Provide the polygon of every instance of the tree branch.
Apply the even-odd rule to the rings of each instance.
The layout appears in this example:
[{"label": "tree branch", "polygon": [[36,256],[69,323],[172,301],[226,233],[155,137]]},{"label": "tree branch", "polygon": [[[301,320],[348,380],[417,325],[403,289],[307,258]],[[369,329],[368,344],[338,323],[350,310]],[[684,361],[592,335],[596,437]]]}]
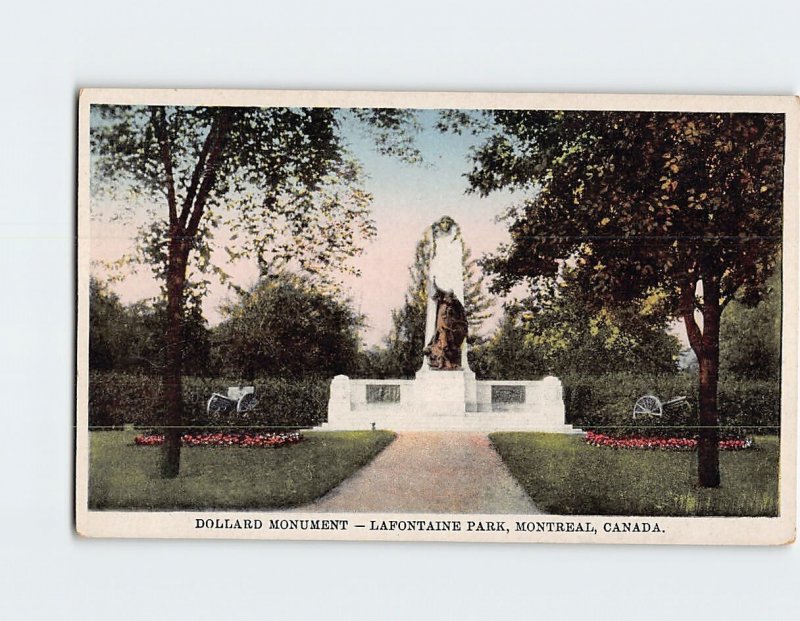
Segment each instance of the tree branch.
[{"label": "tree branch", "polygon": [[184,201],[179,219],[182,226],[185,226],[200,182],[201,177],[205,169],[206,161],[215,139],[215,133],[213,125],[205,140],[196,165],[193,171],[191,181]]},{"label": "tree branch", "polygon": [[681,288],[681,306],[680,310],[686,329],[690,345],[700,359],[702,355],[703,350],[702,339],[702,332],[697,324],[694,316],[695,304],[695,290],[696,284],[688,283]]},{"label": "tree branch", "polygon": [[720,294],[720,305],[721,309],[724,309],[728,303],[735,299],[738,288],[730,284],[725,287],[721,287]]},{"label": "tree branch", "polygon": [[166,118],[165,107],[151,107],[151,116],[160,149],[160,155],[165,174],[166,190],[169,212],[169,222],[172,228],[177,222],[177,207],[171,151],[168,138],[166,126]]},{"label": "tree branch", "polygon": [[224,107],[215,120],[210,133],[215,135],[202,173],[202,180],[199,185],[195,199],[191,208],[191,214],[186,229],[187,237],[192,238],[196,233],[204,211],[206,201],[215,183],[220,157],[228,137],[232,116],[232,111]]},{"label": "tree branch", "polygon": [[720,297],[720,309],[721,311],[725,309],[728,304],[733,300],[735,296],[733,295],[726,295]]}]

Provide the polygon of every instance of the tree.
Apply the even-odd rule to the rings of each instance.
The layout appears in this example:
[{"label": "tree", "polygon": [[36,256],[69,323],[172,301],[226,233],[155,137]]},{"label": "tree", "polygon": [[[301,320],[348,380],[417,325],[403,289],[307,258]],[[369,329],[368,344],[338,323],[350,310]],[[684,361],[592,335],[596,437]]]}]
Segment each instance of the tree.
[{"label": "tree", "polygon": [[350,373],[356,366],[360,342],[359,329],[364,320],[351,309],[349,302],[338,300],[299,276],[284,272],[273,275],[265,275],[259,283],[249,291],[240,295],[238,300],[224,309],[225,319],[214,331],[215,354],[223,373],[249,380],[264,374],[286,377],[302,377],[312,368],[316,374],[327,376]]},{"label": "tree", "polygon": [[767,280],[767,293],[758,305],[752,308],[733,300],[722,319],[720,333],[720,371],[743,378],[779,381],[781,370],[781,275],[780,270]]},{"label": "tree", "polygon": [[[132,332],[131,341],[131,348],[126,357],[127,361],[126,368],[150,374],[163,374],[166,363],[164,335],[167,330],[167,305],[163,299],[157,298],[153,300],[140,301],[126,307]],[[184,310],[182,326],[181,357],[182,370],[185,374],[206,376],[211,372],[210,364],[211,334],[206,320],[203,316],[200,304],[193,300]]]},{"label": "tree", "polygon": [[118,368],[121,361],[130,348],[130,340],[128,331],[126,327],[128,319],[124,308],[117,295],[110,291],[106,284],[93,277],[90,279],[89,306],[90,315],[89,354],[89,365],[91,369],[108,370]]},{"label": "tree", "polygon": [[782,224],[784,120],[780,114],[709,114],[630,112],[497,111],[490,114],[495,130],[474,153],[474,167],[468,177],[471,189],[484,195],[505,188],[525,192],[523,201],[506,214],[512,242],[487,259],[486,268],[498,275],[494,285],[504,291],[522,280],[539,287],[543,279],[554,279],[565,260],[574,263],[581,286],[599,306],[607,300],[623,303],[643,299],[657,291],[665,296],[673,314],[682,319],[691,345],[699,361],[699,428],[698,472],[700,485],[711,488],[719,484],[717,389],[719,374],[719,340],[721,313],[734,298],[750,306],[763,295],[765,282],[777,262]]},{"label": "tree", "polygon": [[506,307],[505,314],[497,332],[483,350],[487,372],[497,379],[518,379],[544,373],[559,375],[572,373],[597,374],[599,366],[603,372],[632,371],[647,373],[675,372],[680,348],[678,339],[666,331],[669,320],[662,296],[654,295],[639,304],[607,305],[597,309],[577,282],[574,271],[566,268],[560,279],[550,289],[540,288],[538,294]]},{"label": "tree", "polygon": [[487,378],[497,380],[528,380],[546,373],[547,366],[543,349],[535,346],[523,317],[525,311],[520,304],[508,303],[494,333],[474,351],[473,368],[479,378]]},{"label": "tree", "polygon": [[[136,372],[148,374],[163,373],[165,361],[163,336],[166,326],[166,307],[162,300],[142,301],[129,305],[122,304],[117,295],[110,291],[107,285],[92,277],[90,281],[90,326],[89,365],[91,369]],[[186,310],[182,346],[182,364],[185,371],[192,374],[201,375],[208,373],[210,346],[209,330],[198,305],[192,305]]]},{"label": "tree", "polygon": [[[388,354],[380,359],[389,362],[391,368],[382,371],[384,375],[407,377],[413,377],[422,365],[425,336],[426,308],[427,310],[429,265],[432,251],[432,239],[428,229],[415,247],[414,263],[408,268],[411,282],[406,292],[403,306],[392,311],[392,328],[386,340]],[[482,276],[476,261],[472,259],[470,250],[465,247],[463,255],[465,295],[464,305],[469,326],[469,331],[467,341],[470,346],[479,343],[481,326],[488,316],[491,303],[483,288]]]},{"label": "tree", "polygon": [[[348,156],[338,132],[340,113],[333,109],[139,106],[92,106],[92,195],[96,199],[104,188],[156,204],[140,229],[139,258],[152,266],[163,285],[166,302],[165,355],[163,381],[166,404],[164,456],[162,463],[162,476],[177,477],[180,463],[180,428],[183,415],[181,350],[184,335],[185,309],[193,296],[200,296],[207,282],[202,275],[213,271],[225,280],[226,275],[210,258],[214,230],[223,227],[236,245],[226,249],[232,259],[255,255],[261,264],[296,262],[301,270],[321,275],[333,266],[338,266],[359,250],[359,241],[375,234],[368,210],[371,197],[359,187],[360,169]],[[386,109],[366,116],[381,136],[390,135],[398,118],[403,124],[404,115]],[[201,277],[189,288],[187,274],[191,265]]]}]

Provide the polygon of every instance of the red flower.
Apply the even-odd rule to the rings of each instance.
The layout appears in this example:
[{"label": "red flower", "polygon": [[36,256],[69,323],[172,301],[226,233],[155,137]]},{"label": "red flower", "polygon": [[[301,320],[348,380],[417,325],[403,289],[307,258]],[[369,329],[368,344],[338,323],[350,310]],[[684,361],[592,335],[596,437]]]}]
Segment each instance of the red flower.
[{"label": "red flower", "polygon": [[[285,433],[233,434],[214,433],[184,434],[180,437],[182,444],[189,446],[229,446],[264,447],[277,447],[287,444],[293,444],[302,441],[302,434],[298,432]],[[136,445],[146,446],[161,445],[164,441],[164,436],[159,434],[143,434],[133,438]]]},{"label": "red flower", "polygon": [[[698,442],[695,438],[632,437],[626,438],[617,438],[590,431],[585,434],[584,440],[588,444],[598,447],[680,451],[685,450],[696,450]],[[751,448],[753,444],[751,437],[743,439],[726,439],[719,442],[720,450],[742,450]]]}]

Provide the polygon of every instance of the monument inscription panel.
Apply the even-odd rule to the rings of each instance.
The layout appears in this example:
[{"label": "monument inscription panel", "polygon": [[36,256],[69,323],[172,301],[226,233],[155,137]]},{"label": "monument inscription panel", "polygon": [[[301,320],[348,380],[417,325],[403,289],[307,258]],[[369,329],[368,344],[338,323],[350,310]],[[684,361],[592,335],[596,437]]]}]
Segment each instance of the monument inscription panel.
[{"label": "monument inscription panel", "polygon": [[399,384],[368,384],[366,387],[366,403],[396,403],[400,401],[400,388]]},{"label": "monument inscription panel", "polygon": [[491,390],[491,400],[493,404],[504,404],[525,403],[526,396],[525,391],[525,386],[521,385],[512,386],[504,385],[492,385]]}]

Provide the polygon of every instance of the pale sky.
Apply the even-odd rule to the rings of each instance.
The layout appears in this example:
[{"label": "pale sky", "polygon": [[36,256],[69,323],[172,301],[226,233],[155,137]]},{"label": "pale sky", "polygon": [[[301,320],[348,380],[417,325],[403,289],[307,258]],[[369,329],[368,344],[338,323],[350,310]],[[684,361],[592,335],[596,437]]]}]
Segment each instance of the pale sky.
[{"label": "pale sky", "polygon": [[[378,344],[390,329],[392,309],[400,306],[409,283],[408,267],[413,263],[415,247],[427,227],[444,215],[449,215],[460,225],[464,241],[475,257],[493,250],[507,238],[507,230],[494,220],[513,200],[508,193],[499,193],[486,198],[464,194],[468,184],[463,176],[470,168],[468,157],[470,147],[477,143],[476,137],[443,134],[433,129],[436,111],[421,111],[419,117],[424,129],[417,135],[417,145],[422,154],[424,164],[407,165],[394,158],[377,154],[370,138],[354,125],[345,124],[344,132],[354,154],[363,165],[366,174],[365,189],[373,194],[372,215],[377,227],[377,236],[365,246],[364,253],[352,261],[362,272],[361,278],[346,277],[344,281],[351,294],[355,308],[366,316],[368,325],[363,334],[366,345]],[[135,223],[109,222],[105,218],[92,221],[92,259],[113,260],[132,248]],[[129,303],[157,295],[158,284],[144,268],[112,286],[124,302]],[[214,283],[204,303],[204,314],[212,326],[220,321],[219,304],[231,296],[230,289]],[[255,264],[234,265],[232,270],[238,284],[245,287],[254,284],[257,273]],[[93,214],[101,210],[94,204]]]}]

